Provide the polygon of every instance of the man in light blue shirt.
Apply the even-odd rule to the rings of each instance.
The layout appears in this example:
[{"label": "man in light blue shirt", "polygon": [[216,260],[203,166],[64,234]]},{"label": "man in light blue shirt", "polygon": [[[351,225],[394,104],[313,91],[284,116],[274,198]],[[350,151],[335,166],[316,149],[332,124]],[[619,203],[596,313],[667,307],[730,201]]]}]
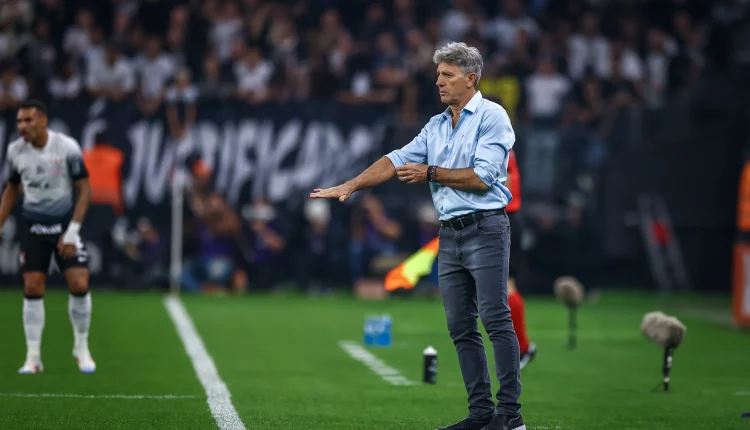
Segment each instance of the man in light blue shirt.
[{"label": "man in light blue shirt", "polygon": [[[476,89],[483,65],[482,57],[478,50],[463,43],[450,43],[436,51],[433,59],[437,67],[437,84],[442,102],[449,106],[444,112],[433,117],[415,138],[407,145],[386,155],[354,179],[332,188],[314,190],[310,198],[336,198],[343,202],[356,191],[376,186],[397,175],[400,181],[410,184],[429,182],[434,204],[441,222],[438,262],[439,284],[451,337],[457,350],[459,361],[468,396],[469,416],[462,421],[440,429],[487,430],[526,430],[520,412],[519,398],[521,393],[519,344],[512,325],[508,303],[508,279],[510,244],[510,226],[505,207],[513,197],[504,184],[507,174],[508,154],[516,139],[508,115],[501,106],[485,99]],[[493,345],[497,377],[501,387],[497,393],[497,407],[493,402],[486,356],[476,317],[480,316]]]}]

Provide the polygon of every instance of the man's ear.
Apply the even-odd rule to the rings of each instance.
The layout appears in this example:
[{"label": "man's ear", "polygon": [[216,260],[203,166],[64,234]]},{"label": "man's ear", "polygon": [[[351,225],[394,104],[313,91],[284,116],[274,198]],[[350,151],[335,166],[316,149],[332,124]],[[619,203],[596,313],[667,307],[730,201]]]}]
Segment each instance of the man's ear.
[{"label": "man's ear", "polygon": [[472,88],[475,86],[476,78],[477,77],[475,73],[471,73],[466,77],[468,77],[467,82],[467,88]]}]

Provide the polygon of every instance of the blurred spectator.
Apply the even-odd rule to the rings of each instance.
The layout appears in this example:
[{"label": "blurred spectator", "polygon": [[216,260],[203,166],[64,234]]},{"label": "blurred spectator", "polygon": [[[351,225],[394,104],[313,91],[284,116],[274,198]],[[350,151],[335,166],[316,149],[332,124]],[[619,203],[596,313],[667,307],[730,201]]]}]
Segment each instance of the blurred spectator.
[{"label": "blurred spectator", "polygon": [[29,0],[6,0],[0,7],[0,24],[5,25],[9,24],[14,26],[21,32],[30,27],[31,24],[34,18],[33,2]]},{"label": "blurred spectator", "polygon": [[302,233],[300,248],[295,256],[297,277],[302,289],[309,294],[316,294],[330,292],[335,281],[334,274],[341,269],[336,267],[335,256],[336,252],[331,224],[331,216],[330,203],[325,200],[309,200],[304,207],[305,226]]},{"label": "blurred spectator", "polygon": [[25,48],[25,58],[26,66],[24,70],[28,71],[28,77],[42,85],[55,75],[55,69],[57,54],[51,39],[50,26],[48,21],[42,19],[35,24],[32,38]]},{"label": "blurred spectator", "polygon": [[334,46],[338,40],[341,33],[345,30],[341,22],[341,18],[339,12],[334,9],[327,9],[320,15],[320,25],[318,30],[314,33],[312,38],[308,41],[309,45],[309,57],[324,56],[330,49],[330,47]]},{"label": "blurred spectator", "polygon": [[131,260],[119,278],[124,287],[132,289],[147,288],[158,286],[165,288],[168,284],[169,244],[164,236],[156,229],[148,218],[142,218],[138,220],[136,230],[128,236],[124,245],[124,253]]},{"label": "blurred spectator", "polygon": [[380,2],[374,2],[367,9],[364,22],[358,33],[358,40],[363,50],[367,52],[372,52],[375,47],[373,43],[379,37],[381,33],[391,30],[391,26],[388,22],[384,5]]},{"label": "blurred spectator", "polygon": [[6,0],[0,7],[0,29],[4,29],[0,44],[0,53],[4,54],[5,59],[15,57],[18,52],[28,40],[28,31],[34,19],[34,12],[32,0]]},{"label": "blurred spectator", "polygon": [[212,19],[211,40],[218,57],[221,62],[225,61],[229,58],[232,41],[235,36],[241,33],[243,22],[239,7],[236,1],[230,0],[223,3],[218,12]]},{"label": "blurred spectator", "polygon": [[644,97],[648,105],[653,108],[657,108],[663,105],[668,82],[668,74],[670,59],[676,52],[677,48],[675,43],[670,39],[660,29],[654,28],[648,32],[648,45],[646,57],[646,80],[644,86]]},{"label": "blurred spectator", "polygon": [[66,59],[68,60],[61,60],[57,62],[57,68],[55,76],[49,82],[48,91],[53,98],[60,99],[75,99],[80,95],[83,88],[82,77],[77,71],[74,60]]},{"label": "blurred spectator", "polygon": [[199,97],[204,101],[215,101],[228,98],[234,93],[234,86],[232,82],[227,80],[222,77],[220,64],[218,60],[215,56],[209,54],[204,57],[202,79],[197,85]]},{"label": "blurred spectator", "polygon": [[283,260],[286,255],[287,245],[287,227],[283,218],[274,206],[264,199],[259,199],[243,211],[243,217],[249,223],[253,238],[252,245],[256,255],[252,267],[250,278],[251,285],[255,288],[266,290],[276,289],[285,278],[283,266]]},{"label": "blurred spectator", "polygon": [[270,96],[269,87],[274,69],[273,64],[264,58],[261,49],[255,46],[247,48],[247,52],[241,62],[235,64],[235,74],[237,82],[237,91],[239,98],[249,103],[258,104],[267,101]]},{"label": "blurred spectator", "polygon": [[520,81],[509,69],[511,63],[501,58],[496,57],[489,60],[486,66],[486,74],[482,76],[478,84],[478,90],[482,92],[483,96],[487,98],[496,98],[500,100],[501,104],[507,112],[511,120],[512,124],[516,124],[519,114],[519,110],[525,93]]},{"label": "blurred spectator", "polygon": [[164,99],[165,91],[167,83],[172,77],[175,71],[175,67],[174,62],[171,56],[163,51],[160,38],[153,35],[147,38],[145,53],[137,57],[135,61],[135,67],[137,71],[139,84],[138,97],[138,103],[142,113],[148,116],[154,115],[160,108]]},{"label": "blurred spectator", "polygon": [[592,12],[587,12],[580,18],[580,28],[575,34],[570,37],[569,44],[569,72],[571,77],[575,80],[580,80],[589,69],[599,77],[606,77],[608,73],[610,56],[609,51],[610,49],[608,40],[600,33],[599,26],[599,18]]},{"label": "blurred spectator", "polygon": [[370,193],[365,193],[357,203],[351,219],[351,240],[349,250],[350,265],[352,278],[355,283],[362,278],[368,275],[373,258],[381,254],[393,254],[397,251],[396,242],[401,238],[402,230],[400,223],[387,214],[380,200]]},{"label": "blurred spectator", "polygon": [[559,122],[564,100],[570,89],[570,83],[568,79],[557,72],[553,63],[550,58],[541,58],[538,62],[537,71],[528,78],[526,82],[526,90],[528,94],[528,112],[532,121],[536,124],[542,126],[554,126]]},{"label": "blurred spectator", "polygon": [[182,282],[187,291],[212,293],[223,290],[228,287],[237,292],[246,290],[245,276],[237,265],[237,256],[238,252],[236,239],[241,233],[241,227],[239,217],[218,194],[214,193],[204,196],[198,193],[193,193],[190,197],[191,208],[198,218],[196,226],[197,246],[197,254],[189,256],[183,267]]},{"label": "blurred spectator", "polygon": [[513,48],[516,44],[516,38],[522,29],[532,40],[537,38],[539,32],[539,28],[535,20],[526,14],[524,8],[523,0],[500,0],[500,9],[503,13],[480,27],[482,37],[490,39],[494,42],[495,47],[501,52],[505,52]]},{"label": "blurred spectator", "polygon": [[28,88],[26,80],[21,76],[18,75],[18,66],[14,63],[7,63],[0,66],[2,75],[0,75],[0,110],[7,109],[16,109],[20,103],[26,99],[28,95]]},{"label": "blurred spectator", "polygon": [[188,65],[187,54],[185,27],[177,25],[170,25],[166,34],[166,54],[171,57],[176,68],[186,67]]},{"label": "blurred spectator", "polygon": [[65,53],[72,56],[77,60],[82,58],[91,46],[91,33],[94,23],[94,17],[92,11],[86,8],[81,8],[76,12],[75,19],[75,24],[66,30],[63,39],[63,49]]},{"label": "blurred spectator", "polygon": [[416,249],[424,246],[439,235],[440,225],[434,206],[433,202],[426,202],[418,207],[417,213],[418,229],[418,238]]},{"label": "blurred spectator", "polygon": [[442,16],[440,42],[441,45],[449,42],[461,41],[466,33],[478,26],[481,20],[481,9],[475,6],[474,0],[452,0],[452,7]]},{"label": "blurred spectator", "polygon": [[175,76],[174,83],[168,88],[166,93],[167,109],[167,117],[169,128],[173,138],[178,141],[184,139],[195,123],[197,112],[198,89],[191,83],[191,76],[188,69],[184,68],[179,70]]},{"label": "blurred spectator", "polygon": [[105,37],[102,28],[99,26],[93,26],[89,34],[90,38],[89,42],[89,46],[83,56],[85,60],[85,64],[89,65],[97,63],[101,63],[104,59],[106,54],[106,48]]},{"label": "blurred spectator", "polygon": [[337,77],[342,78],[347,72],[352,56],[356,54],[357,48],[355,43],[351,35],[347,30],[340,33],[335,45],[328,56],[328,61],[331,72]]},{"label": "blurred spectator", "polygon": [[425,68],[431,68],[434,66],[432,59],[434,52],[434,48],[425,38],[422,32],[416,28],[411,28],[406,34],[406,50],[404,53],[404,65],[407,72],[414,74]]},{"label": "blurred spectator", "polygon": [[110,42],[107,46],[103,61],[99,60],[89,65],[86,81],[86,86],[92,97],[101,98],[111,101],[118,102],[133,94],[135,87],[135,74],[131,62],[122,56],[120,46],[115,42]]}]

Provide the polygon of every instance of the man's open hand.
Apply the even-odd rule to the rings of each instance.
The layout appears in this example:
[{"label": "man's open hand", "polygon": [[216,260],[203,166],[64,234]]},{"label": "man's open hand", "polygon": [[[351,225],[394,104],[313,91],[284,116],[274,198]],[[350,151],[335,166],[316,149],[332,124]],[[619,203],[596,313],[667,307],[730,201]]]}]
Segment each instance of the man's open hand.
[{"label": "man's open hand", "polygon": [[333,187],[325,189],[315,189],[313,193],[310,193],[310,198],[335,198],[342,202],[348,199],[355,190],[355,187],[349,183],[345,183],[340,185]]},{"label": "man's open hand", "polygon": [[420,183],[427,182],[428,178],[427,179],[428,166],[423,164],[408,163],[403,166],[396,168],[397,175],[400,181],[404,182],[408,184],[415,184]]}]

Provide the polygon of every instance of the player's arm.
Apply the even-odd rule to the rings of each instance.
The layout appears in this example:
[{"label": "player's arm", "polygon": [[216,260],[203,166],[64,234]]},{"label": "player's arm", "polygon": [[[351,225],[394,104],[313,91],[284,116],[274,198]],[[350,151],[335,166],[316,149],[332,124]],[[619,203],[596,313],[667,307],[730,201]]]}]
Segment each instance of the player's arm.
[{"label": "player's arm", "polygon": [[20,183],[13,183],[9,181],[6,185],[0,201],[0,230],[10,215],[16,203],[21,195],[21,187]]},{"label": "player's arm", "polygon": [[71,223],[76,222],[74,223],[82,224],[90,204],[91,194],[91,189],[89,179],[90,178],[86,177],[75,181],[75,186],[77,193],[77,200],[75,205]]},{"label": "player's arm", "polygon": [[20,174],[9,160],[8,164],[9,166],[9,177],[3,192],[0,202],[0,230],[2,227],[10,215],[21,194],[21,178]]},{"label": "player's arm", "polygon": [[79,232],[89,206],[91,198],[91,189],[89,181],[89,176],[79,148],[76,148],[75,152],[68,156],[67,163],[68,167],[68,171],[74,183],[77,193],[77,197],[72,218],[65,233],[61,238],[62,244],[69,245],[76,245],[80,239]]}]

